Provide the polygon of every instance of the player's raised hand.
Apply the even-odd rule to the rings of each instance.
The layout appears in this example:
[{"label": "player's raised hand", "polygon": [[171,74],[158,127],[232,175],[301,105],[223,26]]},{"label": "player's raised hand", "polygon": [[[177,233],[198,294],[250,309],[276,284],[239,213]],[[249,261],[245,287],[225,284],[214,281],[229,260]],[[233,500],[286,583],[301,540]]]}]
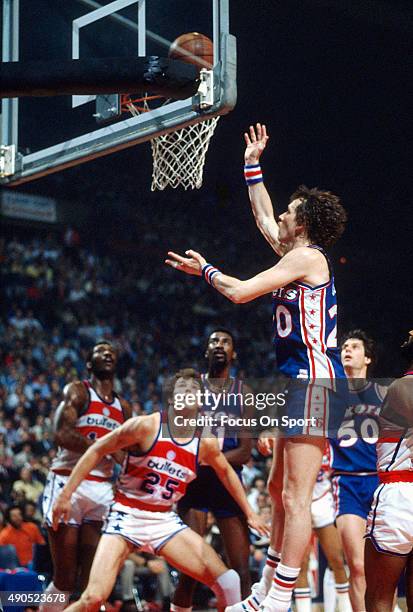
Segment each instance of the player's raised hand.
[{"label": "player's raised hand", "polygon": [[261,155],[265,148],[269,137],[267,134],[266,127],[264,124],[257,123],[255,128],[250,125],[249,132],[244,133],[244,138],[246,143],[245,158],[245,163],[249,165],[257,164]]},{"label": "player's raised hand", "polygon": [[166,259],[165,262],[169,266],[187,274],[196,275],[201,276],[202,272],[202,267],[207,263],[204,257],[198,253],[192,250],[189,250],[184,253],[188,256],[184,257],[178,254],[171,251],[168,252],[169,259]]},{"label": "player's raised hand", "polygon": [[71,506],[71,500],[63,493],[61,493],[55,502],[53,507],[52,514],[52,527],[54,531],[57,531],[60,519],[63,519],[64,524],[68,522]]},{"label": "player's raised hand", "polygon": [[270,535],[270,526],[266,524],[264,518],[252,511],[247,517],[247,521],[249,526],[261,535]]}]

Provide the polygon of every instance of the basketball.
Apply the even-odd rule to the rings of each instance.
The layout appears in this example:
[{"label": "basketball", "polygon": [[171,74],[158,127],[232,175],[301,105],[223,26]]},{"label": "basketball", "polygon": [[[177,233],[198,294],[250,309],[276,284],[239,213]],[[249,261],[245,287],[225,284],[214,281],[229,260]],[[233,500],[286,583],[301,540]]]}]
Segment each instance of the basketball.
[{"label": "basketball", "polygon": [[[212,68],[214,60],[213,55],[213,42],[206,36],[197,32],[191,32],[180,36],[171,44],[169,52],[169,58],[179,60],[196,65],[200,68]],[[208,65],[198,61],[199,58]]]}]

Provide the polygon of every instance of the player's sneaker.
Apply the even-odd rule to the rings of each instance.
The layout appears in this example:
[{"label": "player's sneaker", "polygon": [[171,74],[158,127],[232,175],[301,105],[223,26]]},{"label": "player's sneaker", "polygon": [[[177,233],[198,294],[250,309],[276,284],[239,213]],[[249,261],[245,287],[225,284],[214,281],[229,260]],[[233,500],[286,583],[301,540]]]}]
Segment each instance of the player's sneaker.
[{"label": "player's sneaker", "polygon": [[[268,600],[269,599],[265,598],[264,599],[260,605],[258,611],[259,612],[275,612],[276,609],[272,606],[268,604]],[[287,612],[292,612],[291,604]]]},{"label": "player's sneaker", "polygon": [[259,590],[259,583],[253,583],[251,590],[251,594],[247,598],[240,602],[236,604],[229,606],[225,607],[225,612],[257,612],[259,608],[261,603],[265,598],[265,593]]},{"label": "player's sneaker", "polygon": [[[273,612],[273,608],[270,608],[263,603],[263,604],[260,605],[258,612]],[[292,608],[290,607],[289,607],[287,612],[292,612]]]}]

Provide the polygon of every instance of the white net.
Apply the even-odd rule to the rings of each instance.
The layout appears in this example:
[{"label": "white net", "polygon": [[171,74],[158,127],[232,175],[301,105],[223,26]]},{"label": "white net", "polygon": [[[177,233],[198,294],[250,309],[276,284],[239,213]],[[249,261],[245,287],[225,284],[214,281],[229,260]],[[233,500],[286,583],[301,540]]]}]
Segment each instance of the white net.
[{"label": "white net", "polygon": [[[187,189],[199,189],[202,185],[205,160],[210,141],[220,116],[208,118],[203,121],[151,139],[151,145],[153,160],[153,166],[151,190],[163,190],[169,186],[176,189],[180,185]],[[130,100],[125,101],[125,108],[134,116],[150,110],[148,103],[153,98],[147,96],[138,100],[140,107]]]},{"label": "white net", "polygon": [[175,188],[182,185],[185,189],[199,189],[202,185],[204,164],[211,137],[213,136],[219,117],[217,116],[161,136],[156,137],[151,140],[151,144],[153,159],[153,169],[151,191],[163,190],[168,186]]}]

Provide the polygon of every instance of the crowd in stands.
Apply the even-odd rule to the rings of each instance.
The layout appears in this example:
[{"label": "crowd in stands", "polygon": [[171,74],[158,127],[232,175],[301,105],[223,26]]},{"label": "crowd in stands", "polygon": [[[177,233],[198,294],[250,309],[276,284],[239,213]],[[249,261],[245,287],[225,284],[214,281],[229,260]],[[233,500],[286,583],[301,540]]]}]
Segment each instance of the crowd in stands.
[{"label": "crowd in stands", "polygon": [[[103,337],[118,345],[120,357],[115,388],[130,402],[136,415],[158,411],[162,403],[162,384],[168,376],[185,364],[203,370],[205,341],[208,334],[218,323],[235,331],[240,358],[233,373],[243,376],[269,377],[273,367],[270,345],[270,304],[261,304],[253,310],[247,308],[240,316],[230,312],[230,304],[198,282],[171,274],[167,268],[147,266],[157,238],[148,232],[142,236],[147,258],[124,257],[114,251],[110,254],[83,246],[79,235],[67,230],[63,238],[56,234],[29,236],[17,230],[14,237],[1,240],[0,247],[2,297],[0,331],[2,338],[0,353],[0,543],[9,542],[18,528],[10,522],[10,513],[19,523],[35,525],[36,529],[24,527],[25,553],[19,559],[21,565],[30,565],[32,558],[27,552],[27,537],[38,543],[42,540],[40,502],[49,467],[56,451],[53,442],[53,422],[64,385],[77,378],[86,378],[86,356],[92,344]],[[266,464],[251,460],[244,471],[250,501],[257,510],[269,516],[269,499],[265,490]],[[258,572],[264,556],[261,550],[268,542],[260,540],[251,550],[251,565]],[[256,333],[253,344],[245,331],[253,316]],[[211,522],[211,535],[215,528]]]}]

